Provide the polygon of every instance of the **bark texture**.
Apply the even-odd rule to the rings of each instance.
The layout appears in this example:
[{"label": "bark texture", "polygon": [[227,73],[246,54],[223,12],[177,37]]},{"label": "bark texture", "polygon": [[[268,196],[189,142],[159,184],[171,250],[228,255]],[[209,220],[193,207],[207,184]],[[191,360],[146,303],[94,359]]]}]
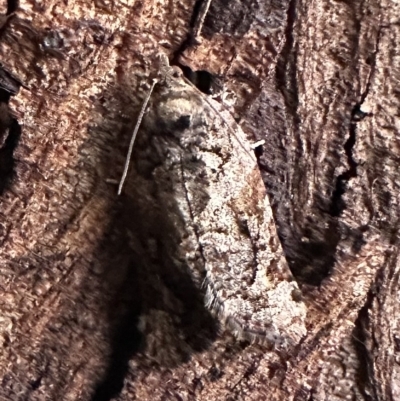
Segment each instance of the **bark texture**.
[{"label": "bark texture", "polygon": [[[9,400],[359,400],[400,400],[399,239],[399,157],[400,8],[392,0],[350,1],[213,0],[201,31],[201,44],[190,39],[202,1],[36,1],[26,0],[3,7],[0,22],[0,188],[1,192],[0,257],[0,399]],[[303,302],[307,305],[306,338],[288,354],[236,339],[227,331],[218,330],[217,320],[204,307],[202,290],[185,272],[165,269],[162,263],[146,263],[145,241],[136,228],[152,218],[140,215],[132,202],[132,187],[120,199],[107,179],[120,179],[127,146],[160,51],[197,81],[207,77],[205,85],[237,119],[250,141],[266,140],[257,155],[286,258],[301,288]],[[161,226],[159,231],[168,237],[168,230]]]}]

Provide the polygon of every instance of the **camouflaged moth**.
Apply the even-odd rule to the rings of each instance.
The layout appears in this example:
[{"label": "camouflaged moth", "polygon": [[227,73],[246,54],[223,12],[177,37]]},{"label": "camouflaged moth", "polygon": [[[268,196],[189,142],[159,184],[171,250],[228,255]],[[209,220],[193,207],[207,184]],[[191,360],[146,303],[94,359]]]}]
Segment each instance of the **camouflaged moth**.
[{"label": "camouflaged moth", "polygon": [[[162,209],[159,219],[161,228],[165,226],[160,220],[167,218],[172,221],[173,233],[164,232],[162,237],[171,262],[189,270],[196,282],[205,286],[205,305],[216,314],[221,322],[231,329],[238,338],[283,348],[298,343],[306,333],[305,323],[306,307],[298,296],[299,289],[288,268],[277,233],[271,208],[254,154],[241,128],[221,105],[212,99],[207,99],[175,70],[165,65],[160,69],[161,73],[153,83],[152,105],[146,113],[138,138],[140,151],[134,155],[132,162],[135,174],[151,182],[152,190],[147,199],[143,199],[142,204],[160,202]],[[174,247],[170,245],[173,234]]]}]

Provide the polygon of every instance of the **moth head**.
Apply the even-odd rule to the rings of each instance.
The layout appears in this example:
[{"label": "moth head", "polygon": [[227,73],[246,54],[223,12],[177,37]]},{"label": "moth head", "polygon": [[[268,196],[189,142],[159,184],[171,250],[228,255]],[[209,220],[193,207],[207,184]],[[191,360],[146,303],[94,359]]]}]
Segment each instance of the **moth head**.
[{"label": "moth head", "polygon": [[169,130],[180,132],[191,127],[193,122],[193,106],[189,99],[176,97],[171,97],[166,99],[164,103],[159,104],[157,108],[157,119],[160,125],[164,125]]}]

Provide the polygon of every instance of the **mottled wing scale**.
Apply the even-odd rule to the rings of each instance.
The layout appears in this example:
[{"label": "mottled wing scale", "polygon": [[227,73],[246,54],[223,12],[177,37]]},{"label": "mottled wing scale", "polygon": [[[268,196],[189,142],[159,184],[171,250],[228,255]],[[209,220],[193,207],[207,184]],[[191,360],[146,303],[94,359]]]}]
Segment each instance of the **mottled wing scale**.
[{"label": "mottled wing scale", "polygon": [[206,293],[205,298],[206,305],[240,338],[262,343],[284,346],[298,343],[306,332],[304,322],[307,309],[298,297],[299,290],[288,269],[277,234],[271,209],[254,155],[243,132],[227,111],[211,99],[207,99],[175,73],[170,75],[155,89],[152,105],[144,119],[144,130],[149,136],[153,154],[163,154],[162,160],[152,171],[152,177],[162,195],[158,198],[171,199],[171,192],[177,207],[170,208],[166,199],[166,213],[177,213],[181,224],[177,259],[184,259],[194,278],[203,281]]}]

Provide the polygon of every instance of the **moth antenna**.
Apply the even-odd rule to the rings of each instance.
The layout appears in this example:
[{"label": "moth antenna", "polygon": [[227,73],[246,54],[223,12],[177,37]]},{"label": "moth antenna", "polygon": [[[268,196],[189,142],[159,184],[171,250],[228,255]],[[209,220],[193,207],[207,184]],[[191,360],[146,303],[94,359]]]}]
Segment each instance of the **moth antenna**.
[{"label": "moth antenna", "polygon": [[118,191],[118,195],[120,195],[129,170],[130,161],[136,136],[145,112],[148,103],[155,86],[159,79],[153,79],[152,84],[148,93],[144,101],[133,132],[130,143],[126,159],[123,173],[119,184]]},{"label": "moth antenna", "polygon": [[201,6],[199,13],[199,15],[194,28],[193,31],[193,38],[195,41],[199,41],[198,38],[200,37],[205,18],[206,16],[212,0],[206,0]]}]

